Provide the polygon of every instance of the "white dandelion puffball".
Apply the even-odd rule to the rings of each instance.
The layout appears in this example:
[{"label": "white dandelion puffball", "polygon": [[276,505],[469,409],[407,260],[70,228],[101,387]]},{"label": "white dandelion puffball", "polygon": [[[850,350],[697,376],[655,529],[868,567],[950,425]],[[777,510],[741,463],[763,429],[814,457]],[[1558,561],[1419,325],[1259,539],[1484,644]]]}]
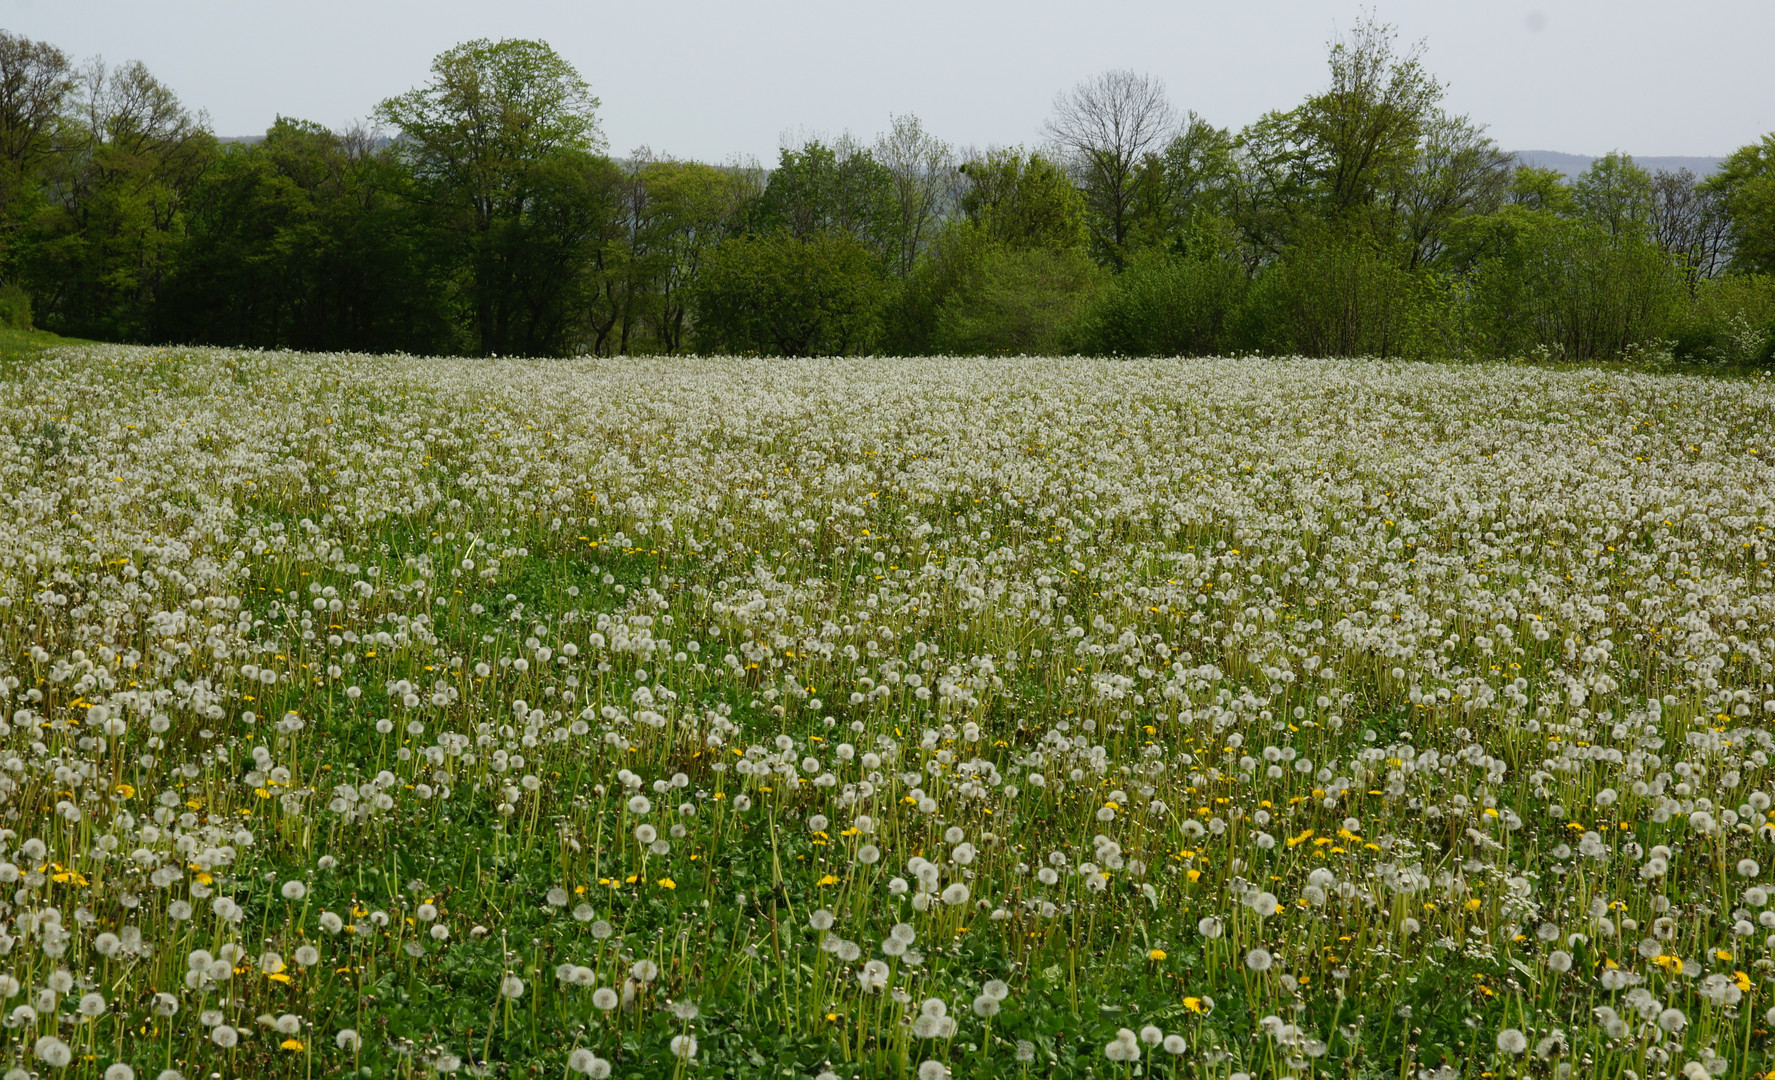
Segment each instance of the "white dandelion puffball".
[{"label": "white dandelion puffball", "polygon": [[1526,1035],[1520,1030],[1515,1028],[1505,1028],[1498,1033],[1496,1040],[1496,1045],[1501,1052],[1513,1055],[1521,1054],[1527,1049],[1528,1043]]},{"label": "white dandelion puffball", "polygon": [[522,996],[525,990],[524,981],[516,975],[508,974],[502,980],[500,984],[500,993],[504,998],[513,999]]},{"label": "white dandelion puffball", "polygon": [[1258,973],[1267,972],[1273,965],[1273,955],[1266,949],[1258,947],[1250,950],[1246,953],[1245,964],[1251,970]]},{"label": "white dandelion puffball", "polygon": [[307,887],[305,883],[299,880],[288,880],[282,885],[280,891],[284,899],[292,901],[302,900],[307,895]]}]

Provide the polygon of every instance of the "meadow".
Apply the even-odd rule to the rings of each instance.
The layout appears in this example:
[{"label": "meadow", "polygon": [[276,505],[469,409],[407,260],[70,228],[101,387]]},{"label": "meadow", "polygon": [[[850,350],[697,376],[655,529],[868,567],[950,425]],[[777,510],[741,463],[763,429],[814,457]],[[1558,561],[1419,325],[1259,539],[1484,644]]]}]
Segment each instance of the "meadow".
[{"label": "meadow", "polygon": [[0,372],[0,1072],[25,1077],[745,1077],[1651,1078],[1775,1075],[1775,573],[1775,383],[1504,363],[1449,365],[1293,360],[462,360],[87,346],[10,358]]}]

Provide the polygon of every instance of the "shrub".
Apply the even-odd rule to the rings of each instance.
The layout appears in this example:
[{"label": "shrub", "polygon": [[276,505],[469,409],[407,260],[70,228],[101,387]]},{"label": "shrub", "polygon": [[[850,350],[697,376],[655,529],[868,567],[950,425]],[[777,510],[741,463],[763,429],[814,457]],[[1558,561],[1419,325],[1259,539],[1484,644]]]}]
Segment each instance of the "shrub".
[{"label": "shrub", "polygon": [[30,294],[15,282],[0,286],[0,326],[12,329],[27,331],[33,329]]},{"label": "shrub", "polygon": [[1089,349],[1102,354],[1149,355],[1216,355],[1234,349],[1235,319],[1247,293],[1248,280],[1242,267],[1233,260],[1215,257],[1203,259],[1156,253],[1138,258],[1104,291],[1090,316],[1085,330]]}]

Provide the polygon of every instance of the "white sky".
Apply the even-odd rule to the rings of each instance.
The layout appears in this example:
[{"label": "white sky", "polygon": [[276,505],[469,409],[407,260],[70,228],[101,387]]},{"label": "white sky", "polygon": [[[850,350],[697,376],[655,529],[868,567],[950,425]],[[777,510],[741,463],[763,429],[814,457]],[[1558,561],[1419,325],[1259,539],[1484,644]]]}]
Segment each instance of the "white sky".
[{"label": "white sky", "polygon": [[[368,115],[378,100],[425,82],[433,55],[476,36],[543,38],[577,67],[603,101],[600,116],[613,153],[648,145],[657,153],[717,161],[753,155],[769,164],[785,138],[807,133],[875,135],[894,113],[915,113],[933,132],[959,146],[1035,142],[1057,92],[1105,68],[1128,67],[1160,77],[1178,106],[1235,129],[1271,108],[1289,108],[1324,83],[1326,40],[1358,18],[1364,6],[1342,0],[1065,0],[753,0],[749,2],[562,0],[0,0],[0,27],[51,42],[80,58],[141,59],[223,135],[261,134],[278,113],[340,126]],[[1448,85],[1447,105],[1485,124],[1503,147],[1599,154],[1616,149],[1639,155],[1722,155],[1775,129],[1775,2],[1757,0],[1375,0],[1373,12],[1398,26],[1403,43],[1424,39],[1428,67]]]}]

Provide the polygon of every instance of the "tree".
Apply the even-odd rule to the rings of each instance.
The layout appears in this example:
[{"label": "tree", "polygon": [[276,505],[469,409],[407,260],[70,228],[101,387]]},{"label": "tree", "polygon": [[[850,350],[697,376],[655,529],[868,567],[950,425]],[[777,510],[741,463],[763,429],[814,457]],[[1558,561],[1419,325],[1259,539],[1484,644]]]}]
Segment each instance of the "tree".
[{"label": "tree", "polygon": [[1444,89],[1420,63],[1421,44],[1400,55],[1394,49],[1395,30],[1389,25],[1366,19],[1359,21],[1350,34],[1331,43],[1329,60],[1331,83],[1326,90],[1309,98],[1296,113],[1297,136],[1328,218],[1350,217],[1373,209],[1381,193],[1396,184],[1397,178],[1415,165],[1419,144]]},{"label": "tree", "polygon": [[560,153],[592,153],[603,146],[595,115],[598,101],[573,67],[542,41],[481,39],[457,46],[434,58],[430,83],[380,103],[376,116],[400,131],[399,148],[422,188],[441,211],[442,222],[457,235],[466,269],[477,345],[482,353],[510,351],[501,330],[512,325],[513,306],[523,302],[500,254],[510,243],[500,232],[520,224],[535,191],[531,173],[540,163]]},{"label": "tree", "polygon": [[1650,174],[1636,164],[1630,155],[1613,152],[1597,159],[1579,175],[1572,187],[1577,210],[1585,218],[1601,227],[1612,237],[1645,235],[1650,228],[1653,205],[1653,186]]},{"label": "tree", "polygon": [[661,161],[648,164],[641,173],[648,195],[646,213],[639,227],[647,249],[654,254],[653,302],[648,312],[657,346],[669,353],[685,348],[691,328],[693,292],[707,255],[724,234],[730,222],[740,217],[759,194],[754,177],[744,171],[692,162]]},{"label": "tree", "polygon": [[944,300],[937,314],[932,340],[937,352],[961,355],[1052,355],[1076,351],[1083,318],[1091,308],[1106,273],[1081,249],[1057,251],[1038,247],[1013,248],[990,243],[983,257]]},{"label": "tree", "polygon": [[11,286],[16,236],[42,204],[42,170],[57,149],[55,133],[68,101],[78,84],[69,58],[57,47],[0,30],[0,283]]},{"label": "tree", "polygon": [[896,258],[894,228],[897,217],[893,175],[866,150],[843,138],[830,147],[817,139],[808,141],[799,150],[784,148],[755,208],[752,225],[756,231],[781,230],[796,238],[809,238],[825,232],[841,231],[887,266]]},{"label": "tree", "polygon": [[1430,264],[1441,253],[1447,228],[1459,217],[1494,212],[1502,203],[1510,183],[1509,158],[1480,128],[1464,118],[1432,110],[1423,125],[1423,139],[1417,152],[1398,175],[1388,201],[1398,218],[1400,234],[1409,253],[1408,266],[1412,268]]},{"label": "tree", "polygon": [[1775,132],[1734,151],[1706,183],[1709,189],[1719,200],[1730,222],[1730,235],[1733,246],[1731,262],[1734,268],[1746,272],[1775,274]]},{"label": "tree", "polygon": [[1047,134],[1071,159],[1083,182],[1095,245],[1101,258],[1120,267],[1133,215],[1136,173],[1145,156],[1165,146],[1176,132],[1176,114],[1159,80],[1127,70],[1111,70],[1056,96],[1053,115],[1044,127]]},{"label": "tree", "polygon": [[48,208],[38,226],[26,272],[49,327],[60,332],[117,340],[140,340],[150,332],[153,311],[184,233],[186,200],[215,157],[215,141],[201,117],[190,114],[172,91],[137,61],[112,69],[95,60],[82,71],[69,113],[58,127],[66,142],[47,168]]},{"label": "tree", "polygon": [[894,272],[902,278],[908,275],[928,245],[937,224],[954,203],[956,194],[954,153],[948,144],[925,132],[916,116],[893,116],[891,129],[878,138],[872,155],[890,174],[894,211],[891,227]]},{"label": "tree", "polygon": [[1572,190],[1557,169],[1518,164],[1511,174],[1506,196],[1507,203],[1530,210],[1545,211],[1558,215],[1568,215],[1576,212],[1577,205]]},{"label": "tree", "polygon": [[1659,247],[1680,261],[1692,292],[1702,279],[1715,276],[1723,270],[1730,254],[1729,218],[1715,191],[1699,182],[1694,173],[1685,168],[1674,171],[1659,170],[1652,177],[1649,225],[1652,238]]},{"label": "tree", "polygon": [[1058,252],[1084,248],[1089,242],[1085,199],[1056,163],[1038,153],[1025,154],[1018,148],[992,151],[972,159],[959,168],[969,183],[959,202],[965,219],[980,229],[986,237],[1009,248],[1038,248]]},{"label": "tree", "polygon": [[881,332],[881,313],[887,294],[878,258],[849,232],[831,228],[802,238],[780,231],[728,238],[709,252],[696,286],[694,303],[698,346],[706,351],[797,356],[843,355],[870,351]]},{"label": "tree", "polygon": [[1149,156],[1142,164],[1135,188],[1134,223],[1130,230],[1131,247],[1160,248],[1179,254],[1198,254],[1225,249],[1240,181],[1237,159],[1237,140],[1231,132],[1214,126],[1191,111],[1181,131],[1159,154]]},{"label": "tree", "polygon": [[155,337],[172,340],[246,346],[324,350],[449,352],[458,346],[447,315],[449,284],[434,276],[438,266],[424,246],[424,221],[406,197],[411,178],[398,159],[377,149],[378,138],[362,129],[336,133],[319,124],[279,117],[259,143],[229,145],[191,193],[187,209],[187,230],[155,312]]}]

